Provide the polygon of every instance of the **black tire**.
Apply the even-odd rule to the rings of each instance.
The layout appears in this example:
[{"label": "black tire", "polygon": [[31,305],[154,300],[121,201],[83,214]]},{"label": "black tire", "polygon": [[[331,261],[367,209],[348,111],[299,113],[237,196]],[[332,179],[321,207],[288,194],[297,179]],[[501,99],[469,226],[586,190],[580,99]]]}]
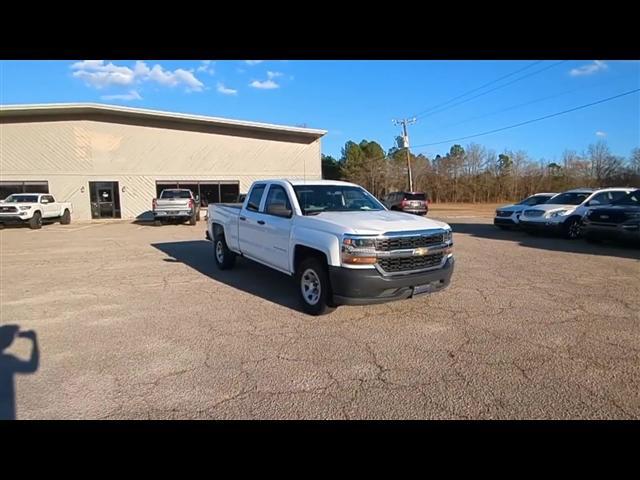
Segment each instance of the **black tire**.
[{"label": "black tire", "polygon": [[563,236],[568,239],[573,240],[580,238],[581,234],[581,218],[574,217],[566,220],[563,225]]},{"label": "black tire", "polygon": [[223,234],[216,234],[213,242],[214,248],[214,254],[215,262],[219,270],[226,270],[230,269],[234,266],[236,258],[236,254],[230,250],[227,245]]},{"label": "black tire", "polygon": [[42,226],[42,218],[41,213],[36,211],[33,216],[29,221],[29,228],[32,229],[40,229]]},{"label": "black tire", "polygon": [[200,212],[198,209],[196,216],[196,220],[199,221],[201,220]]},{"label": "black tire", "polygon": [[162,225],[162,221],[159,219],[155,219],[154,222],[154,226],[160,226]]},{"label": "black tire", "polygon": [[195,212],[189,219],[189,225],[194,226],[192,225],[196,225],[197,221]]},{"label": "black tire", "polygon": [[331,312],[335,309],[332,305],[332,292],[326,265],[315,257],[310,257],[303,260],[298,267],[296,273],[296,281],[298,294],[303,310],[308,314],[316,316],[323,315]]},{"label": "black tire", "polygon": [[60,223],[66,225],[70,224],[71,222],[71,216],[69,210],[65,210],[60,220]]}]

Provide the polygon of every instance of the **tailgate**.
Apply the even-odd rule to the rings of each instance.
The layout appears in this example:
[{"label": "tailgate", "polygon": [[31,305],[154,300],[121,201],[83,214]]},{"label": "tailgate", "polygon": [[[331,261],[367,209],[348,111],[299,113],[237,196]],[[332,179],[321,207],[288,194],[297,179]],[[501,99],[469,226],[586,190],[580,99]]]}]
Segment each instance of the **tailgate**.
[{"label": "tailgate", "polygon": [[156,203],[155,211],[185,211],[190,210],[190,200],[177,198],[178,199],[158,199]]}]

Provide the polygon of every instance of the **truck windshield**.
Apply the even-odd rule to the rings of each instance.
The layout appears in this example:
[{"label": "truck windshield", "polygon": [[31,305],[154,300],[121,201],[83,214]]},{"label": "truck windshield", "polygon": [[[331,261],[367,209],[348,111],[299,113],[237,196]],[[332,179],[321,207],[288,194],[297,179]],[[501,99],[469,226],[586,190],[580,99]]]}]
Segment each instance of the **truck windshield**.
[{"label": "truck windshield", "polygon": [[556,195],[546,202],[548,204],[571,205],[579,205],[585,201],[591,194],[586,192],[567,192]]},{"label": "truck windshield", "polygon": [[293,187],[299,203],[304,215],[311,215],[329,211],[374,211],[385,210],[384,206],[371,195],[362,188],[354,186],[328,185],[299,185]]},{"label": "truck windshield", "polygon": [[38,196],[34,195],[10,195],[10,196],[6,198],[5,202],[10,203],[37,203],[38,201]]},{"label": "truck windshield", "polygon": [[163,190],[160,198],[165,199],[170,199],[174,198],[187,199],[191,198],[191,192],[188,190]]}]

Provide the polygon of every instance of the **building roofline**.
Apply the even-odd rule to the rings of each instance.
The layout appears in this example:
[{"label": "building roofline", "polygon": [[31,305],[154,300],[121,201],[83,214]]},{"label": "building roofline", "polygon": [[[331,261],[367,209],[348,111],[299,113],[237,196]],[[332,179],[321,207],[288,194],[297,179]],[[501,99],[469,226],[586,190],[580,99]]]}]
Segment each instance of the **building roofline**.
[{"label": "building roofline", "polygon": [[126,117],[146,118],[150,119],[189,123],[194,124],[204,124],[242,128],[252,130],[276,132],[295,134],[310,137],[319,138],[326,134],[327,130],[314,129],[248,121],[224,118],[147,109],[136,108],[96,103],[50,103],[46,104],[26,104],[0,105],[0,116],[8,115],[25,117],[38,115],[51,116],[71,114],[94,114],[99,113],[120,115]]}]

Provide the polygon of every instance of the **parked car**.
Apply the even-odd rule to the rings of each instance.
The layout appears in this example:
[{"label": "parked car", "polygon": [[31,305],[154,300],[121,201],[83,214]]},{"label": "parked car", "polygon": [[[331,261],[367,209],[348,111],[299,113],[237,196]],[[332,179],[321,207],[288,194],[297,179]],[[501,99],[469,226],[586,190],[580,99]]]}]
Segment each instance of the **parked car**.
[{"label": "parked car", "polygon": [[296,278],[298,295],[303,308],[308,314],[319,315],[327,312],[337,305],[380,303],[442,290],[449,285],[454,266],[451,228],[446,223],[390,211],[363,187],[350,183],[324,180],[310,181],[263,180],[254,182],[243,205],[210,205],[206,237],[213,240],[215,263],[220,270],[232,268],[238,254]]},{"label": "parked car", "polygon": [[587,240],[596,241],[607,239],[613,239],[628,240],[640,248],[640,188],[630,192],[623,198],[613,202],[610,206],[593,208],[588,212],[583,221],[583,233]]},{"label": "parked car", "polygon": [[195,225],[200,218],[200,210],[199,199],[193,195],[192,191],[188,189],[164,189],[158,198],[152,200],[152,204],[153,214],[156,225],[160,225],[162,220],[173,220],[184,221],[189,220],[189,225]]},{"label": "parked car", "polygon": [[53,196],[49,194],[31,193],[15,194],[10,195],[0,203],[0,225],[9,224],[27,224],[32,229],[40,229],[43,223],[48,223],[58,221],[62,224],[70,224],[71,220],[72,204],[67,202],[57,202]]},{"label": "parked car", "polygon": [[582,220],[591,207],[608,205],[615,201],[620,199],[633,189],[629,188],[606,188],[602,189],[574,189],[556,195],[543,204],[524,210],[520,217],[519,226],[528,232],[543,231],[561,233],[565,238],[572,239],[578,238],[581,234]]},{"label": "parked car", "polygon": [[383,202],[388,209],[391,210],[420,215],[426,215],[428,212],[428,207],[429,201],[427,195],[422,192],[406,192],[392,192],[385,197]]},{"label": "parked car", "polygon": [[507,205],[500,207],[496,210],[496,214],[494,218],[494,225],[502,229],[506,229],[518,226],[521,213],[526,208],[544,203],[557,194],[558,193],[539,193],[530,196],[515,204]]}]

